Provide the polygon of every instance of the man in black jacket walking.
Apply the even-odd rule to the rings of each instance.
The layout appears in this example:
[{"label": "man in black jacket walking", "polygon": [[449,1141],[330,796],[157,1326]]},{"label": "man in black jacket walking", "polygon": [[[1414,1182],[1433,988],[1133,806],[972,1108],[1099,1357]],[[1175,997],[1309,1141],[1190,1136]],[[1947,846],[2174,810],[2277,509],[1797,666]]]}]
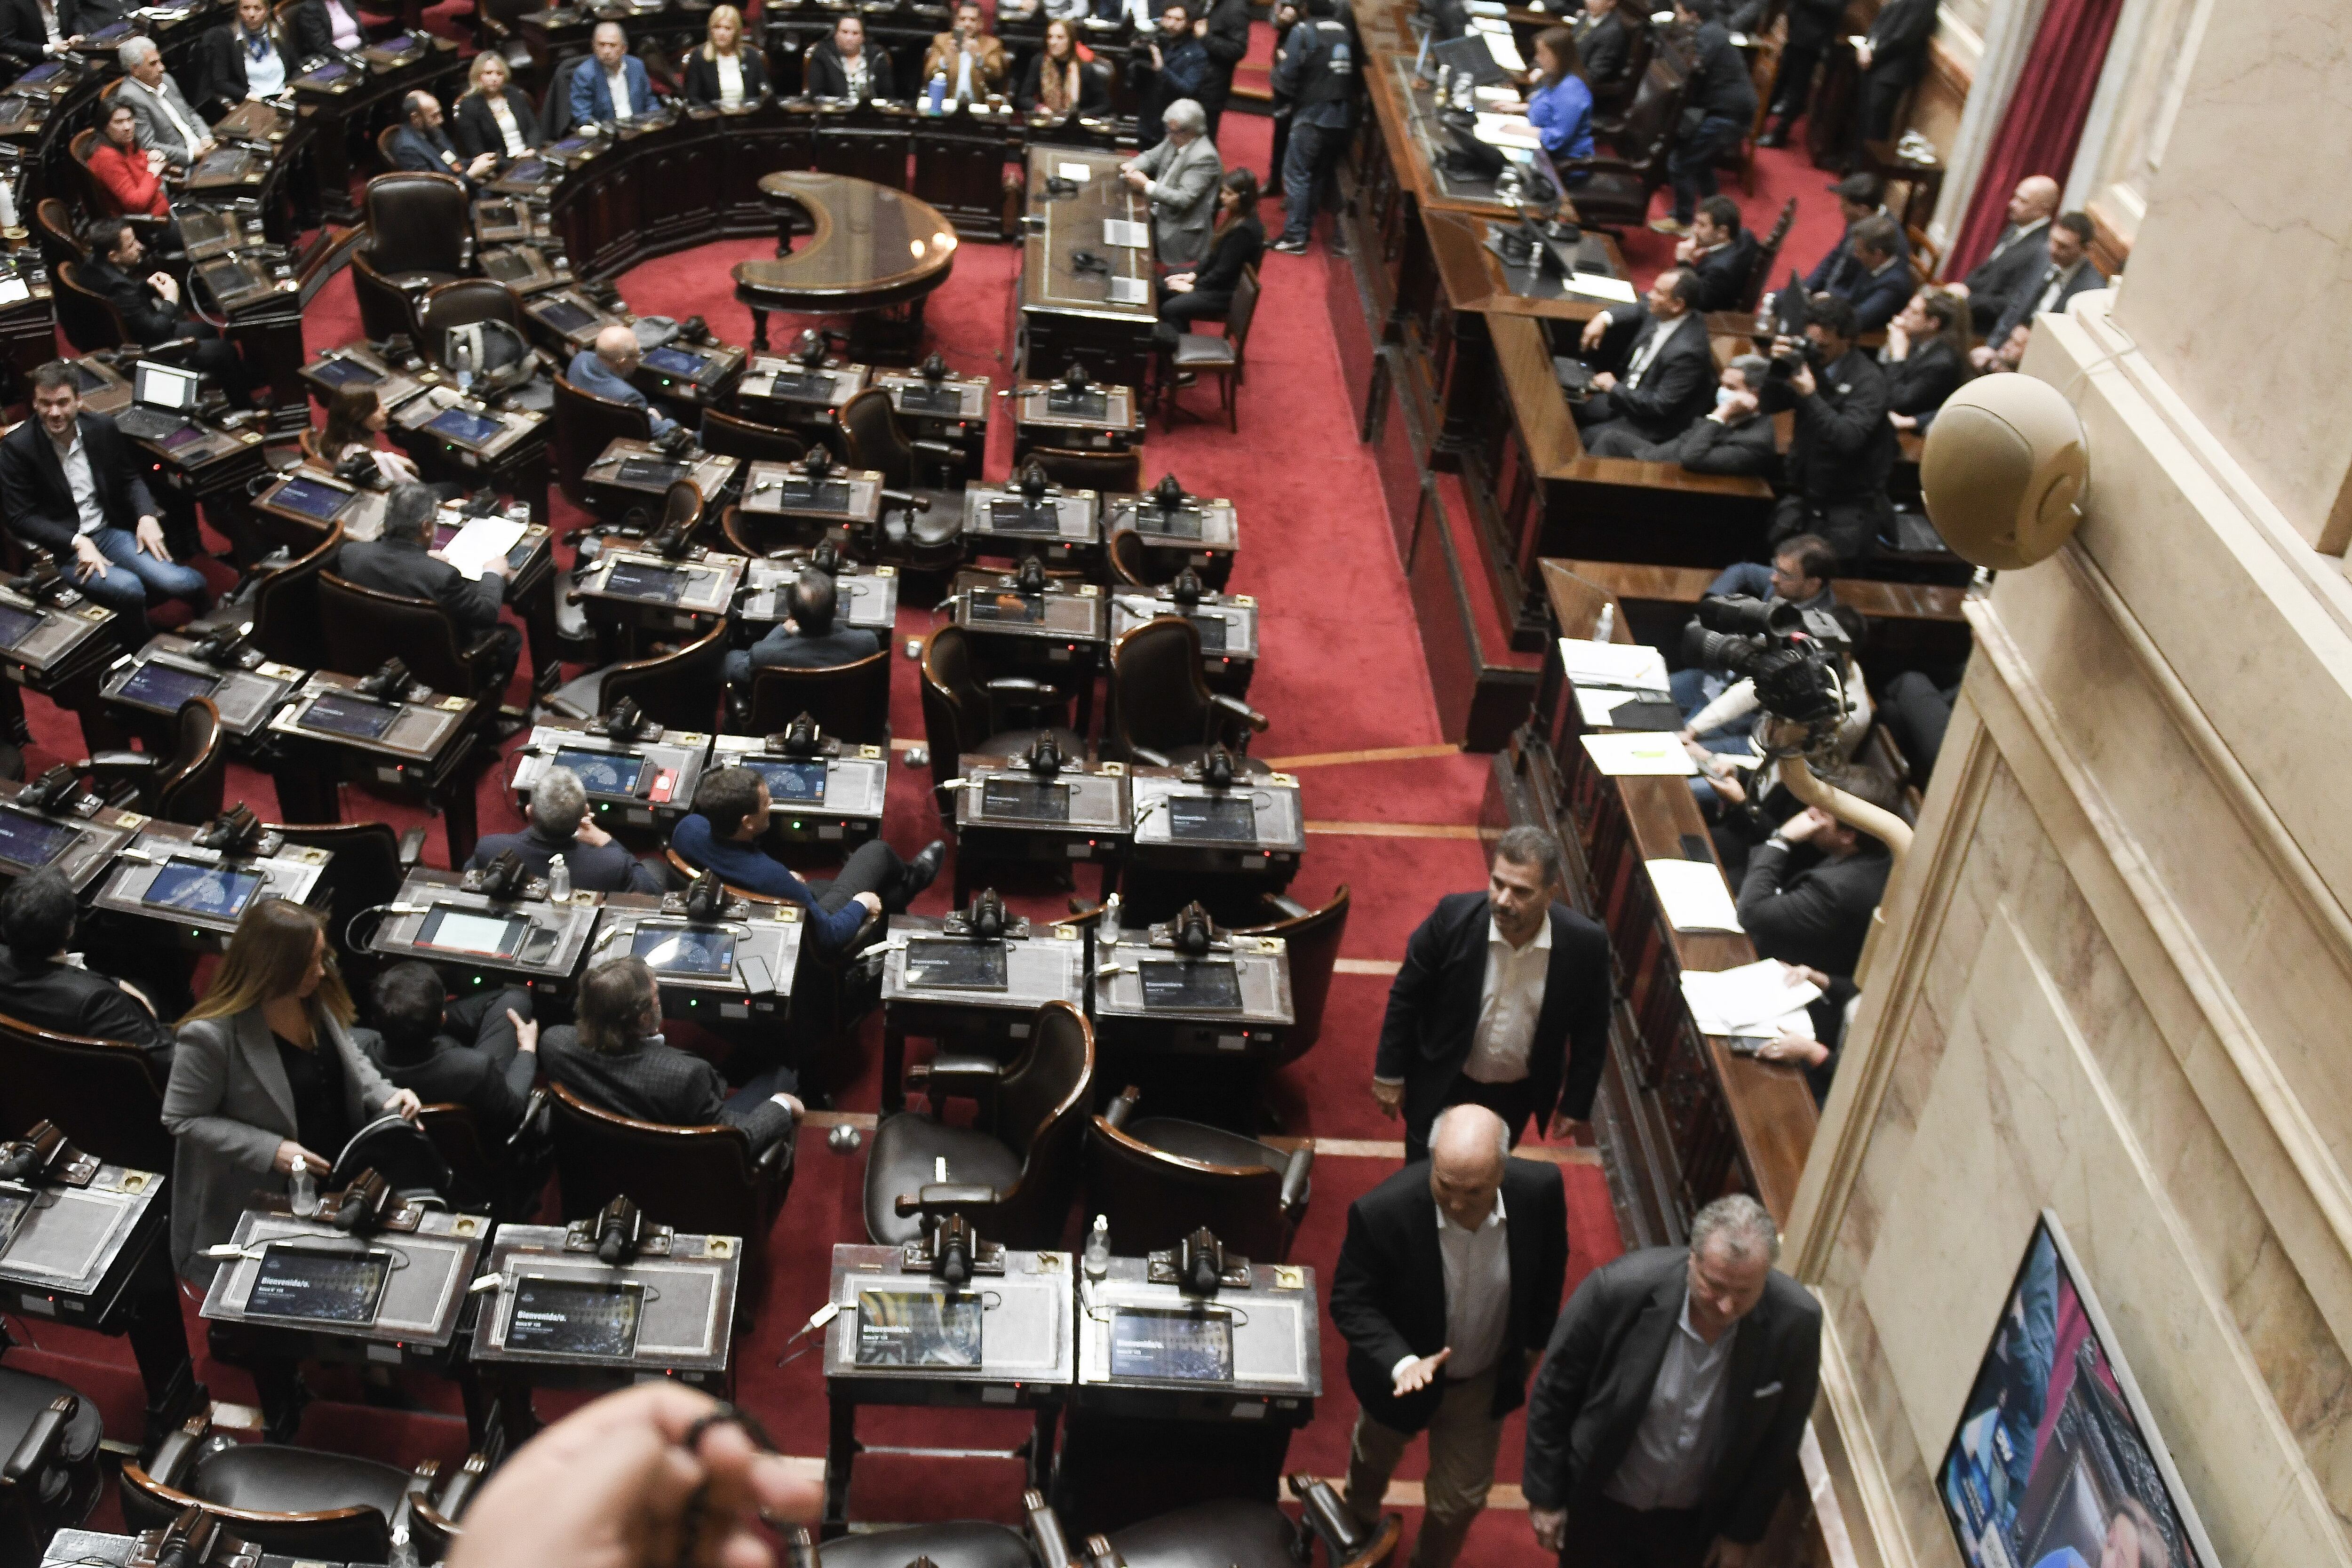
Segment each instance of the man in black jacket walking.
[{"label": "man in black jacket walking", "polygon": [[1782,343],[1783,350],[1803,349],[1804,361],[1784,384],[1794,396],[1795,429],[1784,466],[1788,492],[1778,504],[1767,538],[1772,544],[1801,534],[1819,534],[1849,563],[1865,556],[1892,514],[1885,486],[1897,453],[1897,438],[1887,418],[1889,395],[1885,374],[1870,353],[1856,347],[1855,311],[1845,300],[1817,294],[1811,302],[1804,344]]},{"label": "man in black jacket walking", "polygon": [[1425,1511],[1409,1568],[1450,1568],[1488,1493],[1504,1419],[1523,1402],[1526,1380],[1559,1312],[1568,1249],[1562,1182],[1556,1165],[1510,1159],[1503,1122],[1485,1107],[1461,1104],[1444,1112],[1433,1130],[1432,1159],[1398,1172],[1353,1204],[1331,1285],[1331,1318],[1348,1342],[1347,1375],[1360,1405],[1351,1444],[1346,1501],[1360,1521],[1377,1525],[1388,1480],[1414,1434],[1429,1435]]},{"label": "man in black jacket walking", "polygon": [[1497,1113],[1515,1144],[1532,1118],[1556,1139],[1583,1131],[1606,1055],[1612,994],[1607,938],[1597,924],[1556,901],[1561,880],[1559,845],[1540,828],[1519,826],[1499,838],[1486,891],[1448,895],[1413,933],[1390,995],[1377,1049],[1372,1094],[1385,1114],[1405,1118],[1407,1162],[1426,1157],[1428,1131],[1438,1112],[1451,1104],[1476,1102]]},{"label": "man in black jacket walking", "polygon": [[1694,1218],[1689,1248],[1650,1247],[1616,1259],[1585,1279],[1560,1316],[1529,1398],[1523,1487],[1537,1542],[1549,1552],[1573,1540],[1575,1568],[1742,1568],[1787,1489],[1818,1386],[1821,1307],[1800,1284],[1775,1270],[1780,1239],[1770,1215],[1744,1194],[1715,1200]]},{"label": "man in black jacket walking", "polygon": [[429,552],[430,530],[439,502],[430,488],[420,483],[396,486],[387,499],[380,540],[344,543],[340,552],[335,574],[359,585],[398,595],[433,601],[450,619],[461,649],[493,633],[499,638],[488,689],[500,702],[520,658],[522,639],[515,628],[501,625],[499,613],[509,569],[502,558],[490,563],[479,579],[469,579],[455,566]]}]

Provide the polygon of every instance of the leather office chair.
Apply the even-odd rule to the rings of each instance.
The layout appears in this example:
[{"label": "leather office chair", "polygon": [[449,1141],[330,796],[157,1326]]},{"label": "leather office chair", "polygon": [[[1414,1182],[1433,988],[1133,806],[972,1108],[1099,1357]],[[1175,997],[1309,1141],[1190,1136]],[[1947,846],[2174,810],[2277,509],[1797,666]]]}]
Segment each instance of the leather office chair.
[{"label": "leather office chair", "polygon": [[1379,1568],[1393,1555],[1401,1532],[1402,1516],[1391,1512],[1376,1526],[1367,1525],[1351,1515],[1327,1481],[1297,1473],[1288,1478],[1288,1488],[1303,1505],[1303,1519],[1295,1521],[1269,1500],[1228,1497],[1174,1510],[1088,1540],[1087,1558],[1106,1568],[1293,1568],[1311,1559],[1314,1545],[1320,1541],[1327,1568]]},{"label": "leather office chair", "polygon": [[165,1076],[137,1047],[122,1042],[63,1034],[0,1016],[0,1079],[9,1087],[0,1100],[0,1137],[18,1137],[43,1120],[55,1123],[75,1145],[104,1161],[151,1172],[171,1171],[175,1142],[160,1122]]},{"label": "leather office chair", "polygon": [[[1236,283],[1220,335],[1187,331],[1180,334],[1169,363],[1173,371],[1217,376],[1221,405],[1228,419],[1229,432],[1237,433],[1237,395],[1245,373],[1245,349],[1260,292],[1256,268],[1250,268]],[[1179,389],[1172,377],[1164,384],[1163,416],[1168,427],[1172,428],[1178,416],[1191,414],[1181,405]]]},{"label": "leather office chair", "polygon": [[591,510],[583,479],[586,470],[615,438],[649,440],[651,434],[650,414],[646,407],[604,397],[572,384],[560,370],[553,376],[554,397],[550,458],[565,498],[584,510]]},{"label": "leather office chair", "polygon": [[[886,504],[881,521],[882,546],[885,555],[918,568],[945,570],[959,560],[962,507],[961,469],[966,455],[961,446],[915,438],[908,433],[884,389],[867,386],[841,405],[835,415],[843,435],[847,467],[879,471],[887,487],[929,503],[929,510]],[[925,487],[919,481],[932,476],[940,479],[939,488]]]},{"label": "leather office chair", "polygon": [[721,531],[730,549],[749,557],[768,557],[811,550],[834,529],[819,519],[747,513],[739,506],[728,506],[721,514]]},{"label": "leather office chair", "polygon": [[[960,759],[964,755],[1013,756],[1028,751],[1038,734],[1037,719],[1067,716],[1067,698],[1043,681],[1013,677],[985,679],[979,674],[967,632],[949,624],[934,629],[922,646],[920,697],[935,793],[944,820],[953,821],[952,795],[944,787],[960,776]],[[1046,725],[1065,756],[1083,756],[1087,750],[1085,739],[1063,724]],[[1031,721],[1030,727],[1013,728],[1004,721],[1013,710]]]},{"label": "leather office chair", "polygon": [[541,141],[551,143],[564,136],[576,125],[571,111],[570,90],[572,76],[591,56],[583,53],[560,57],[550,71],[549,81],[542,105]]},{"label": "leather office chair", "polygon": [[1284,1262],[1310,1196],[1311,1143],[1287,1151],[1236,1132],[1178,1118],[1135,1116],[1141,1091],[1131,1085],[1091,1121],[1087,1143],[1087,1208],[1107,1216],[1118,1246],[1130,1255],[1171,1247],[1204,1224],[1230,1248],[1255,1261]]},{"label": "leather office chair", "polygon": [[794,462],[806,456],[807,445],[803,437],[784,428],[731,416],[711,408],[703,414],[698,442],[706,451],[748,460]]},{"label": "leather office chair", "polygon": [[729,649],[730,623],[723,617],[709,633],[665,655],[615,663],[567,682],[546,700],[546,707],[565,717],[584,720],[607,712],[624,697],[633,698],[648,719],[665,727],[709,734],[718,725],[725,655]]},{"label": "leather office chair", "polygon": [[551,1150],[545,1136],[547,1092],[534,1089],[520,1125],[500,1139],[478,1123],[468,1108],[452,1102],[423,1105],[416,1122],[450,1173],[446,1194],[450,1207],[461,1213],[488,1212],[504,1222],[525,1223],[536,1213],[551,1163]]},{"label": "leather office chair", "polygon": [[381,165],[385,170],[390,171],[399,169],[393,143],[404,122],[396,120],[381,128],[375,136],[375,145]]},{"label": "leather office chair", "polygon": [[1627,60],[1620,75],[1612,81],[1595,85],[1591,130],[1596,138],[1607,139],[1613,146],[1622,132],[1624,116],[1648,70],[1655,47],[1655,33],[1650,23],[1645,0],[1621,0],[1616,12],[1628,37]]},{"label": "leather office chair", "polygon": [[169,222],[143,213],[123,213],[112,192],[89,170],[89,163],[99,136],[99,130],[93,126],[76,133],[68,143],[69,158],[74,180],[78,184],[85,209],[94,215],[123,217],[135,227],[142,243],[152,247]]},{"label": "leather office chair", "polygon": [[648,1219],[685,1232],[740,1237],[745,1247],[738,1318],[747,1322],[766,1273],[764,1253],[768,1233],[789,1192],[794,1172],[794,1139],[787,1134],[755,1157],[745,1131],[730,1125],[677,1127],[620,1116],[590,1104],[559,1083],[550,1092],[550,1110],[562,1215],[566,1220],[593,1215],[617,1196],[626,1194]]},{"label": "leather office chair", "polygon": [[1247,772],[1262,773],[1271,770],[1244,754],[1249,736],[1266,728],[1266,717],[1235,698],[1212,691],[1204,682],[1198,630],[1188,618],[1167,615],[1125,632],[1113,646],[1102,752],[1107,760],[1177,767],[1198,759],[1221,740]]},{"label": "leather office chair", "polygon": [[319,579],[335,562],[342,539],[342,527],[339,521],[316,546],[276,568],[258,569],[242,612],[251,619],[247,639],[269,659],[305,670],[321,668],[325,658],[319,602]]},{"label": "leather office chair", "polygon": [[411,1492],[437,1493],[439,1461],[425,1460],[412,1472],[366,1458],[267,1443],[241,1444],[211,1431],[208,1417],[200,1415],[166,1437],[145,1465],[125,1460],[121,1469],[121,1499],[126,1528],[134,1532],[163,1528],[191,1505],[218,1517],[226,1531],[274,1553],[332,1562],[379,1563],[389,1562],[395,1529],[405,1525]]},{"label": "leather office chair", "polygon": [[1168,563],[1172,559],[1181,563],[1181,557],[1156,556],[1143,535],[1132,528],[1118,528],[1108,540],[1108,558],[1116,584],[1149,592],[1171,583],[1181,569],[1181,563],[1170,568]]},{"label": "leather office chair", "polygon": [[491,279],[463,278],[432,287],[418,312],[420,349],[437,363],[444,334],[452,328],[485,321],[498,321],[513,329],[519,335],[526,332],[525,322],[515,295],[504,285]]},{"label": "leather office chair", "polygon": [[844,665],[812,669],[770,666],[754,668],[749,688],[745,734],[768,735],[782,731],[803,711],[814,718],[824,732],[849,744],[889,745],[890,735],[888,694],[891,650],[887,644],[873,654]]},{"label": "leather office chair", "polygon": [[352,248],[350,270],[364,337],[379,343],[394,336],[416,337],[415,297],[375,266],[365,244]]},{"label": "leather office chair", "polygon": [[376,270],[415,298],[420,298],[432,287],[451,281],[472,271],[471,206],[463,183],[453,174],[431,172],[397,171],[371,178],[363,194],[364,219],[370,234],[366,247]]},{"label": "leather office chair", "polygon": [[1622,131],[1617,134],[1618,155],[1555,160],[1561,176],[1581,172],[1589,178],[1573,187],[1573,202],[1583,226],[1616,229],[1637,227],[1646,221],[1653,195],[1668,180],[1667,161],[1677,130],[1687,83],[1664,61],[1654,60],[1643,78],[1625,113]]},{"label": "leather office chair", "polygon": [[1269,896],[1264,900],[1264,921],[1234,927],[1236,934],[1280,938],[1286,942],[1295,1023],[1284,1040],[1276,1066],[1298,1059],[1316,1043],[1349,910],[1350,887],[1342,883],[1323,908],[1309,910],[1290,899]]},{"label": "leather office chair", "polygon": [[437,1496],[412,1488],[408,1497],[410,1534],[419,1563],[431,1563],[445,1561],[462,1535],[461,1518],[465,1507],[488,1478],[490,1456],[478,1452],[469,1455],[442,1484]]},{"label": "leather office chair", "polygon": [[53,269],[61,261],[81,262],[87,259],[87,254],[76,231],[71,211],[64,202],[55,197],[45,197],[37,204],[35,215],[37,237],[45,261]]},{"label": "leather office chair", "polygon": [[53,301],[60,328],[72,347],[85,353],[119,346],[131,341],[111,303],[81,282],[79,261],[60,261],[53,269]]},{"label": "leather office chair", "polygon": [[1773,228],[1760,245],[1743,289],[1733,308],[1743,313],[1751,313],[1758,308],[1762,295],[1769,288],[1779,255],[1792,226],[1796,212],[1796,198],[1790,197],[1785,205]]},{"label": "leather office chair", "polygon": [[62,1382],[12,1368],[0,1368],[0,1456],[5,1456],[5,1484],[0,1484],[0,1563],[31,1565],[43,1560],[45,1547],[57,1530],[79,1527],[89,1518],[102,1487],[100,1449],[103,1426],[99,1406]]},{"label": "leather office chair", "polygon": [[1066,489],[1090,489],[1104,493],[1133,493],[1140,488],[1141,452],[1134,449],[1124,452],[1083,451],[1051,447],[1032,447],[1025,460],[1037,462],[1051,483]]},{"label": "leather office chair", "polygon": [[340,966],[350,986],[362,991],[388,961],[344,939],[358,914],[395,901],[408,871],[421,862],[427,830],[422,824],[397,833],[387,822],[373,821],[353,823],[266,825],[265,831],[282,834],[288,846],[302,846],[329,851],[331,857],[321,874],[329,897],[329,922],[341,950]]},{"label": "leather office chair", "polygon": [[[1095,1052],[1092,1025],[1069,1004],[1055,1000],[1037,1009],[1026,1049],[1009,1068],[984,1058],[940,1057],[908,1068],[908,1086],[923,1088],[931,1101],[929,1113],[902,1111],[883,1120],[873,1136],[865,1184],[866,1227],[872,1241],[886,1245],[903,1244],[921,1234],[920,1217],[898,1212],[898,1199],[952,1202],[983,1237],[1017,1249],[1052,1246],[1059,1239],[1074,1193],[1083,1117],[1092,1089]],[[972,1098],[980,1106],[971,1126],[952,1126],[940,1118],[950,1098]],[[946,1160],[947,1181],[940,1184],[934,1175],[937,1160]]]},{"label": "leather office chair", "polygon": [[226,737],[216,708],[209,698],[192,698],[178,710],[171,753],[111,751],[95,752],[85,763],[99,794],[118,805],[131,803],[143,814],[183,825],[203,826],[222,813],[227,758]]},{"label": "leather office chair", "polygon": [[494,628],[469,645],[460,645],[456,625],[435,601],[390,594],[348,582],[331,572],[320,574],[318,594],[325,659],[321,668],[350,675],[369,675],[397,656],[415,678],[440,694],[485,699],[485,711],[495,709],[504,694],[488,688],[498,658],[499,632]]}]

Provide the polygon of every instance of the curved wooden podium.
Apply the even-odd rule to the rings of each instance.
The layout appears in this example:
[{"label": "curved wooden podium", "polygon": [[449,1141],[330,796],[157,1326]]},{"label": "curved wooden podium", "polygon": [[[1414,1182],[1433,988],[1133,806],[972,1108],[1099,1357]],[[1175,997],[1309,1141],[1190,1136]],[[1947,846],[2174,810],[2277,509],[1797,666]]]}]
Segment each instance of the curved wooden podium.
[{"label": "curved wooden podium", "polygon": [[[767,350],[766,316],[772,310],[819,313],[859,313],[909,306],[910,325],[919,338],[923,300],[951,273],[958,240],[951,223],[933,206],[902,191],[845,175],[802,170],[781,170],[758,180],[758,191],[779,213],[780,255],[745,261],[731,268],[737,298],[751,310],[754,351]],[[803,246],[788,251],[795,216],[805,218],[812,236]]]}]

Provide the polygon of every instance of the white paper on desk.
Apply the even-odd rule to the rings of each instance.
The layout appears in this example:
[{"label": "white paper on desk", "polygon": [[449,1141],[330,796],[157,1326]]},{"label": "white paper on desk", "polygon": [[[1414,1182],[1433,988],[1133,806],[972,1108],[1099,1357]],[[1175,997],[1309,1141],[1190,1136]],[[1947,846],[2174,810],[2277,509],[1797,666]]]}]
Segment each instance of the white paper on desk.
[{"label": "white paper on desk", "polygon": [[[1793,1015],[1802,1016],[1804,1008],[1822,994],[1818,987],[1795,976],[1789,965],[1769,959],[1719,972],[1683,971],[1682,985],[1685,1002],[1701,1031],[1711,1034],[1759,1033],[1768,1027],[1776,1032]],[[1809,1021],[1803,1032],[1811,1033]]]},{"label": "white paper on desk", "polygon": [[1082,183],[1090,181],[1093,171],[1091,164],[1081,163],[1062,162],[1055,165],[1055,174],[1060,179]]},{"label": "white paper on desk", "polygon": [[1481,86],[1474,89],[1474,103],[1477,110],[1499,114],[1524,115],[1526,108],[1525,99],[1515,89],[1507,87]]},{"label": "white paper on desk", "polygon": [[1630,281],[1597,273],[1573,272],[1559,279],[1561,288],[1568,292],[1616,304],[1632,304],[1638,296]]},{"label": "white paper on desk", "polygon": [[490,564],[503,559],[523,537],[526,524],[498,516],[470,520],[439,553],[467,577],[478,580]]},{"label": "white paper on desk", "polygon": [[0,279],[0,304],[15,303],[29,299],[31,294],[29,285],[22,279],[14,275]]},{"label": "white paper on desk", "polygon": [[1475,16],[1470,25],[1484,39],[1495,62],[1507,71],[1523,71],[1526,68],[1507,17]]},{"label": "white paper on desk", "polygon": [[1531,150],[1540,145],[1539,134],[1525,116],[1482,111],[1475,114],[1474,136],[1482,142],[1500,148]]},{"label": "white paper on desk", "polygon": [[1658,649],[1644,645],[1607,643],[1564,637],[1559,640],[1562,663],[1568,678],[1580,686],[1599,686],[1631,691],[1666,692],[1671,689],[1664,656]]},{"label": "white paper on desk", "polygon": [[1592,728],[1608,729],[1616,727],[1615,710],[1623,705],[1643,701],[1654,694],[1579,684],[1574,688],[1583,724]]},{"label": "white paper on desk", "polygon": [[1698,772],[1675,733],[1662,731],[1615,731],[1604,733],[1587,733],[1580,737],[1591,760],[1602,773],[1612,776],[1691,776]]},{"label": "white paper on desk", "polygon": [[1105,243],[1108,246],[1131,248],[1146,248],[1150,244],[1150,232],[1145,224],[1130,220],[1106,218],[1103,222]]},{"label": "white paper on desk", "polygon": [[1713,860],[1663,858],[1644,861],[1662,909],[1675,931],[1736,932],[1741,931],[1732,897],[1719,868]]}]

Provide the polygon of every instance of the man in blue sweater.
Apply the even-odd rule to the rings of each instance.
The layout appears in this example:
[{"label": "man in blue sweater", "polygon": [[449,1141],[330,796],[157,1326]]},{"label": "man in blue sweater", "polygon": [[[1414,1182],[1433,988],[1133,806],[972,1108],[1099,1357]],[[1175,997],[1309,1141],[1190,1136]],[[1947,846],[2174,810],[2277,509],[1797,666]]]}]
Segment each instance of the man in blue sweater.
[{"label": "man in blue sweater", "polygon": [[694,812],[677,824],[670,843],[691,865],[717,871],[730,886],[799,904],[806,912],[814,938],[824,952],[835,954],[849,949],[867,922],[886,912],[900,913],[936,879],[946,853],[943,840],[933,840],[911,861],[905,861],[882,839],[871,840],[853,852],[833,881],[810,884],[761,849],[756,841],[768,824],[772,800],[765,779],[751,768],[726,767],[706,772],[696,787]]}]

